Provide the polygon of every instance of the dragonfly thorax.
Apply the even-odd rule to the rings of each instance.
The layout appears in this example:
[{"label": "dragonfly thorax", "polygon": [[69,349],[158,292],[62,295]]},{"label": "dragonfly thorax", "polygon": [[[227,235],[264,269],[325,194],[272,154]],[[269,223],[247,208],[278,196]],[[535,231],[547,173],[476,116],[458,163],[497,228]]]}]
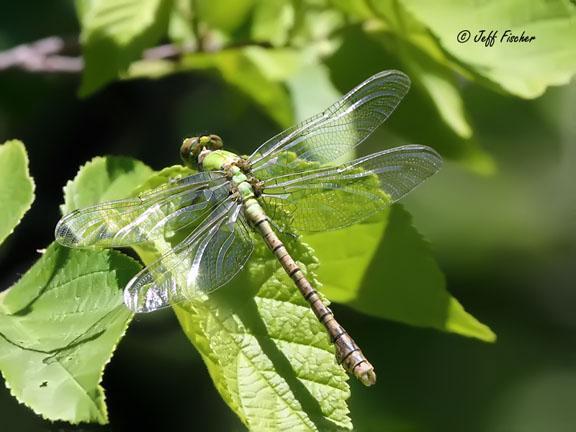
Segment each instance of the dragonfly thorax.
[{"label": "dragonfly thorax", "polygon": [[198,167],[205,171],[228,171],[230,167],[235,167],[237,163],[241,158],[235,153],[224,150],[217,150],[213,151],[207,150],[203,150],[198,157]]}]

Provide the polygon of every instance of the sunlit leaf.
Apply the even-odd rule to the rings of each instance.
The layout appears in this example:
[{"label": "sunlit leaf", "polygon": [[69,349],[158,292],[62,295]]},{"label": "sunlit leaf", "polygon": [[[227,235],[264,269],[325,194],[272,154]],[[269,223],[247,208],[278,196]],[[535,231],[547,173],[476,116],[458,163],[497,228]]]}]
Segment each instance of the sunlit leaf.
[{"label": "sunlit leaf", "polygon": [[283,48],[267,49],[255,46],[244,49],[245,54],[257,67],[264,76],[272,81],[288,81],[307,63],[306,55],[300,50],[292,48]]},{"label": "sunlit leaf", "polygon": [[[525,98],[533,98],[542,94],[548,86],[566,84],[576,72],[576,46],[573,42],[576,38],[576,8],[569,1],[559,0],[539,0],[527,2],[520,0],[508,0],[504,1],[492,0],[481,2],[470,0],[455,2],[448,0],[433,2],[418,0],[402,0],[401,2],[411,14],[431,29],[445,49],[452,55],[466,64],[470,70],[496,83],[509,92]],[[498,30],[493,46],[485,46],[484,42],[473,42],[480,30]],[[536,37],[530,42],[508,42],[505,31],[518,37],[522,35]],[[464,30],[470,32],[470,39],[464,43],[458,42],[458,33]]]},{"label": "sunlit leaf", "polygon": [[219,30],[228,35],[233,33],[246,22],[253,7],[257,0],[236,0],[232,3],[226,0],[196,0],[193,2],[198,14],[199,20],[210,28]]},{"label": "sunlit leaf", "polygon": [[319,64],[315,64],[300,69],[297,74],[290,78],[287,83],[293,101],[296,121],[302,121],[322,111],[335,102],[342,94],[335,88],[330,80],[329,72],[325,65]]},{"label": "sunlit leaf", "polygon": [[[344,41],[340,47],[326,62],[330,70],[331,80],[338,89],[343,92],[348,90],[371,74],[379,72],[384,68],[404,70],[411,77],[413,84],[411,90],[383,127],[374,134],[376,139],[390,139],[383,136],[383,131],[392,131],[401,138],[393,144],[418,143],[428,145],[439,150],[444,157],[459,161],[472,170],[484,174],[488,174],[494,171],[494,163],[491,157],[483,150],[474,137],[466,138],[468,125],[460,96],[455,96],[454,77],[450,76],[442,63],[435,64],[436,60],[431,58],[427,61],[421,58],[414,60],[414,56],[429,55],[417,47],[386,32],[372,31],[367,33],[354,28],[345,32]],[[347,67],[350,64],[363,64],[362,70]],[[383,141],[381,145],[391,146],[391,142]],[[362,50],[358,50],[358,46],[362,46]],[[455,133],[458,129],[462,134]],[[449,91],[444,93],[443,88]]]},{"label": "sunlit leaf", "polygon": [[[326,332],[277,261],[263,243],[259,242],[253,257],[237,280],[216,292],[204,301],[175,306],[175,311],[186,334],[201,353],[216,387],[224,399],[250,430],[298,430],[325,431],[351,429],[346,400],[349,396],[346,372],[335,362],[334,351]],[[310,249],[298,242],[285,240],[310,277],[315,278],[316,261]]]},{"label": "sunlit leaf", "polygon": [[[371,4],[371,25],[367,26],[368,34],[401,62],[399,67],[411,77],[415,92],[420,92],[426,105],[432,105],[439,118],[455,135],[452,139],[457,147],[446,151],[443,147],[455,147],[446,142],[445,138],[436,133],[430,135],[438,138],[439,144],[429,143],[443,150],[447,157],[455,157],[473,170],[482,174],[492,174],[495,170],[495,163],[487,153],[483,151],[473,137],[473,133],[461,94],[462,81],[458,74],[466,72],[459,65],[450,59],[442,49],[437,41],[424,25],[407,12],[402,5],[392,1],[383,1]],[[429,124],[434,121],[428,116],[418,116],[429,120],[421,123]],[[427,142],[417,137],[416,141]],[[413,129],[411,120],[409,129]],[[409,141],[415,139],[408,136]],[[374,25],[374,19],[378,24]],[[360,2],[350,2],[355,4]]]},{"label": "sunlit leaf", "polygon": [[108,417],[101,381],[104,367],[109,360],[132,315],[123,303],[122,288],[139,269],[139,265],[131,259],[116,251],[90,251],[69,249],[53,244],[26,274],[0,298],[0,369],[8,387],[17,399],[45,418],[52,420],[63,420],[71,423],[88,422],[107,423]]},{"label": "sunlit leaf", "polygon": [[491,330],[465,311],[461,305],[446,289],[446,281],[431,252],[427,243],[412,225],[410,216],[401,206],[393,206],[388,217],[380,221],[355,225],[341,230],[308,235],[303,238],[311,245],[321,263],[317,275],[324,285],[323,292],[334,301],[346,304],[366,314],[419,326],[431,327],[492,342],[496,337]]},{"label": "sunlit leaf", "polygon": [[400,54],[409,71],[407,71],[412,78],[415,85],[420,85],[429,96],[443,121],[457,134],[466,140],[472,136],[472,129],[466,118],[465,110],[462,98],[457,83],[456,74],[451,70],[440,62],[436,61],[426,53],[409,44],[403,44]]},{"label": "sunlit leaf", "polygon": [[[406,68],[406,72],[411,78],[414,84],[421,87],[428,95],[441,117],[452,130],[461,137],[465,139],[472,137],[472,130],[466,118],[465,111],[458,87],[454,70],[449,67],[450,61],[440,47],[438,43],[424,25],[414,18],[399,4],[389,1],[373,3],[371,10],[372,20],[378,20],[379,24],[368,27],[371,35],[380,41],[389,50],[395,53]],[[363,2],[351,2],[354,4]]]},{"label": "sunlit leaf", "polygon": [[360,21],[374,18],[374,9],[373,11],[374,3],[363,0],[332,0],[333,5],[347,14],[349,20],[351,17]]},{"label": "sunlit leaf", "polygon": [[[109,250],[92,251],[72,249],[53,244],[19,282],[3,293],[0,299],[0,368],[14,396],[42,416],[51,420],[64,420],[72,423],[85,422],[107,423],[107,413],[101,381],[104,367],[122,336],[132,314],[123,304],[123,288],[140,267],[136,262],[121,253]],[[140,162],[128,158],[111,157],[94,159],[82,167],[76,177],[65,187],[65,204],[61,207],[64,213],[102,201],[127,197],[141,183],[150,177],[152,170]]]},{"label": "sunlit leaf", "polygon": [[[145,192],[160,186],[170,180],[187,176],[192,174],[195,172],[189,168],[182,165],[174,165],[155,172],[146,172],[148,176],[143,183],[132,182],[132,185],[137,184],[136,188],[131,190],[130,195],[135,196],[141,192]],[[107,160],[111,158],[108,156]]]},{"label": "sunlit leaf", "polygon": [[24,146],[20,141],[12,140],[0,145],[0,203],[2,203],[2,208],[0,211],[0,244],[11,234],[31,205],[34,199],[34,190],[35,186],[33,180],[28,171],[28,158]]},{"label": "sunlit leaf", "polygon": [[[211,295],[190,303],[174,305],[174,309],[186,334],[202,356],[216,387],[226,402],[251,430],[308,430],[327,431],[351,428],[346,401],[349,396],[346,373],[335,361],[334,350],[325,330],[275,258],[260,239],[256,239],[257,245],[251,259],[237,278]],[[309,247],[287,237],[285,242],[314,283],[317,263]],[[148,187],[155,187],[171,178],[189,173],[189,169],[173,166],[149,178],[135,193]],[[147,265],[170,247],[166,242],[156,241],[156,253],[139,247],[135,249]]]},{"label": "sunlit leaf", "polygon": [[62,214],[66,214],[76,209],[109,200],[125,198],[129,196],[134,189],[150,177],[153,172],[150,168],[141,162],[127,157],[96,157],[81,167],[74,179],[68,182],[64,189],[64,198],[65,202],[61,207]]},{"label": "sunlit leaf", "polygon": [[85,69],[80,90],[82,96],[89,95],[111,81],[121,76],[127,69],[130,63],[140,57],[143,50],[154,45],[167,30],[169,14],[173,0],[125,0],[121,2],[113,0],[101,0],[89,3],[83,2],[80,11],[82,30],[81,37],[84,55]]},{"label": "sunlit leaf", "polygon": [[296,12],[295,24],[291,30],[290,39],[291,45],[314,52],[323,56],[328,55],[337,47],[339,43],[337,34],[339,29],[347,26],[349,22],[347,16],[331,7],[327,7],[329,2],[321,1],[296,2]]},{"label": "sunlit leaf", "polygon": [[195,12],[193,6],[194,0],[173,0],[173,7],[170,15],[168,27],[168,35],[171,41],[184,45],[188,48],[197,47],[197,36],[194,31],[194,26]]},{"label": "sunlit leaf", "polygon": [[294,3],[281,0],[260,0],[255,8],[251,28],[251,33],[253,40],[261,42],[267,42],[275,46],[282,46],[287,44],[291,28],[294,26],[295,16]]}]

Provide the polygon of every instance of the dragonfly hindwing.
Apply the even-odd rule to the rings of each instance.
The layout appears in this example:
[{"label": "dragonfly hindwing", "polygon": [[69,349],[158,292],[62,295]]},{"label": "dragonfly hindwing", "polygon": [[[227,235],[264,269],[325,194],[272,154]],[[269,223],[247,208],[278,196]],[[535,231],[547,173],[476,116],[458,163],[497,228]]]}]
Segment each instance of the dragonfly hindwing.
[{"label": "dragonfly hindwing", "polygon": [[418,145],[408,145],[378,152],[339,166],[315,169],[295,174],[288,174],[265,181],[262,198],[266,207],[275,209],[275,213],[289,219],[288,225],[300,231],[313,232],[341,228],[358,222],[385,208],[402,197],[440,169],[442,162],[441,157],[431,148]]},{"label": "dragonfly hindwing", "polygon": [[125,302],[130,309],[136,312],[147,312],[168,306],[172,303],[197,299],[225,284],[241,270],[251,254],[253,247],[251,235],[242,211],[242,205],[230,198],[224,201],[186,238],[175,247],[170,249],[156,261],[137,274],[129,283],[125,290]]}]

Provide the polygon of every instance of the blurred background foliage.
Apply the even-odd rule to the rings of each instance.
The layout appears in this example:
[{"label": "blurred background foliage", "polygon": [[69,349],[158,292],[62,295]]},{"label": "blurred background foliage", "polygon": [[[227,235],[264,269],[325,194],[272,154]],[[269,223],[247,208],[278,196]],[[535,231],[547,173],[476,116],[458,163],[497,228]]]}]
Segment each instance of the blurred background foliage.
[{"label": "blurred background foliage", "polygon": [[[450,290],[472,314],[490,326],[500,338],[494,345],[374,318],[337,305],[333,309],[371,355],[381,376],[378,386],[366,390],[353,381],[350,409],[357,431],[571,431],[576,429],[576,320],[575,316],[576,200],[576,83],[570,81],[576,70],[576,6],[568,0],[545,1],[301,0],[126,0],[32,1],[2,4],[0,18],[0,50],[54,35],[66,41],[60,55],[72,57],[83,54],[84,68],[61,73],[17,66],[0,71],[0,141],[17,137],[26,143],[38,198],[21,225],[0,249],[0,288],[9,287],[36,259],[35,251],[51,242],[64,184],[88,158],[103,154],[131,155],[158,169],[175,163],[180,138],[204,132],[219,133],[230,147],[245,154],[277,131],[320,110],[368,76],[383,69],[400,68],[413,79],[413,89],[390,120],[360,151],[364,153],[412,141],[436,147],[448,161],[441,173],[405,201],[417,227],[431,243]],[[197,355],[169,313],[137,317],[107,369],[104,379],[113,431],[140,427],[242,430],[242,426],[218,396]],[[21,405],[3,388],[0,392],[1,421],[11,430],[75,429],[69,426],[45,423]],[[481,29],[536,35],[532,43],[457,43],[458,32],[469,29],[473,36]],[[369,282],[376,286],[387,284],[376,271]]]}]

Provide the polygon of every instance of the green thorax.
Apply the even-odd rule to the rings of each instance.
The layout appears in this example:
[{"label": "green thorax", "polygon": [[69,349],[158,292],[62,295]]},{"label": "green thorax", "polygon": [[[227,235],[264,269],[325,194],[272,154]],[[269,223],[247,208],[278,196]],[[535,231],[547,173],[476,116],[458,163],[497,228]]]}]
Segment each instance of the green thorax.
[{"label": "green thorax", "polygon": [[207,154],[202,161],[202,165],[203,169],[209,171],[222,170],[226,171],[240,196],[244,201],[255,196],[254,191],[245,173],[237,166],[233,164],[241,159],[239,156],[231,152],[223,150],[216,150]]},{"label": "green thorax", "polygon": [[224,150],[215,150],[207,154],[202,161],[202,166],[204,170],[209,171],[223,170],[225,165],[229,165],[234,162],[238,161],[240,157],[234,153]]}]

